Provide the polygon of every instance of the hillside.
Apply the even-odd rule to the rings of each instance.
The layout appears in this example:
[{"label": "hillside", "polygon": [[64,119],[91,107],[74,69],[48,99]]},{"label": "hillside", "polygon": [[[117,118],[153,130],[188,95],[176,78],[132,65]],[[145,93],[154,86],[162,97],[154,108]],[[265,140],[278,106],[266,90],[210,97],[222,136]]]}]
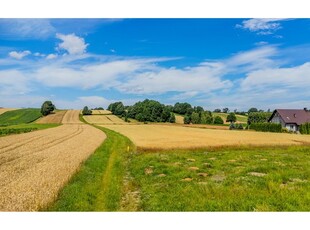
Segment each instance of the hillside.
[{"label": "hillside", "polygon": [[[242,123],[247,123],[248,116],[247,118],[247,116],[239,115],[236,114],[237,122]],[[228,115],[228,113],[217,113],[214,112],[212,113],[213,117],[218,116],[219,116],[223,119],[224,123],[226,123],[226,119]]]},{"label": "hillside", "polygon": [[41,117],[40,109],[29,108],[27,109],[21,109],[10,111],[8,111],[0,115],[0,126],[14,125],[19,124],[29,123],[34,121]]}]

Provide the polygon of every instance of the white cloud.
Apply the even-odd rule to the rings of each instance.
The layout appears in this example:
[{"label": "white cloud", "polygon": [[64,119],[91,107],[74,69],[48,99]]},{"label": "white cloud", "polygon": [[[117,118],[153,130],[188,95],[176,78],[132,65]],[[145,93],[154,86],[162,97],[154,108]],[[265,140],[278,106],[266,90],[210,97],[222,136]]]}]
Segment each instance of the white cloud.
[{"label": "white cloud", "polygon": [[73,101],[63,100],[59,99],[53,100],[53,102],[57,108],[64,109],[83,109],[84,106],[88,106],[90,108],[100,107],[107,108],[110,103],[112,103],[112,101],[107,99],[103,97],[97,96],[85,96],[83,97],[79,97]]},{"label": "white cloud", "polygon": [[57,58],[59,56],[56,54],[50,54],[46,56],[47,61],[48,60]]},{"label": "white cloud", "polygon": [[50,20],[46,19],[0,19],[0,29],[2,32],[0,36],[11,40],[28,39],[45,39],[55,33],[55,28],[51,25]]},{"label": "white cloud", "polygon": [[26,56],[30,55],[32,53],[28,50],[20,52],[15,51],[9,52],[9,56],[11,57],[19,60],[25,57]]},{"label": "white cloud", "polygon": [[257,32],[257,34],[263,35],[267,35],[272,34],[276,31],[282,28],[280,22],[281,21],[285,20],[287,19],[283,19],[277,18],[279,19],[263,18],[253,18],[255,19],[244,20],[242,23],[242,25],[238,24],[235,26],[238,28],[242,28],[248,30],[252,32]]},{"label": "white cloud", "polygon": [[66,51],[70,54],[75,55],[82,54],[86,52],[86,49],[89,44],[86,44],[83,38],[79,37],[74,34],[70,34],[66,35],[58,33],[57,32],[56,37],[61,40],[63,41],[59,44],[58,45],[57,49],[59,50],[63,50],[62,49]]},{"label": "white cloud", "polygon": [[28,86],[28,80],[24,73],[21,72],[17,70],[1,70],[0,73],[0,93],[1,97],[5,95],[9,96],[10,95],[21,95],[30,92],[30,88]]},{"label": "white cloud", "polygon": [[42,54],[38,52],[37,52],[33,54],[35,55],[33,56],[40,57],[45,57],[47,55],[43,54]]}]

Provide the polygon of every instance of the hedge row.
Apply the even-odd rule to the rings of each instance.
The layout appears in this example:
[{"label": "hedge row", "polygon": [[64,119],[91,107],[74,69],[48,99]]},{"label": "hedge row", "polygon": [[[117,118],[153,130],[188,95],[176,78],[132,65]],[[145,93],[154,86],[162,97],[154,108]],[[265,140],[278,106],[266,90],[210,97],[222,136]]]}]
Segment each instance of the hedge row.
[{"label": "hedge row", "polygon": [[4,135],[15,134],[25,133],[33,131],[39,129],[37,128],[9,128],[7,129],[0,129],[0,135]]},{"label": "hedge row", "polygon": [[269,123],[253,123],[250,125],[250,129],[258,131],[269,132],[280,132],[278,133],[282,132],[282,128],[281,124]]},{"label": "hedge row", "polygon": [[305,124],[301,124],[299,128],[300,133],[303,134],[310,134],[310,123],[303,123]]}]

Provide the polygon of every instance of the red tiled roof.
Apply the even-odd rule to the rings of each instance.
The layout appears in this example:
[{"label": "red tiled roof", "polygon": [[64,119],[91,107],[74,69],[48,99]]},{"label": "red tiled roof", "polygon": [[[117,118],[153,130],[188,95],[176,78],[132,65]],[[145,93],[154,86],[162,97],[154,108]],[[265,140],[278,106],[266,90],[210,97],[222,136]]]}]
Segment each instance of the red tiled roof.
[{"label": "red tiled roof", "polygon": [[286,123],[295,123],[298,125],[302,124],[306,122],[310,122],[310,112],[306,111],[302,109],[276,109],[270,118],[269,120],[271,120],[275,113],[278,112],[281,117],[284,121]]}]

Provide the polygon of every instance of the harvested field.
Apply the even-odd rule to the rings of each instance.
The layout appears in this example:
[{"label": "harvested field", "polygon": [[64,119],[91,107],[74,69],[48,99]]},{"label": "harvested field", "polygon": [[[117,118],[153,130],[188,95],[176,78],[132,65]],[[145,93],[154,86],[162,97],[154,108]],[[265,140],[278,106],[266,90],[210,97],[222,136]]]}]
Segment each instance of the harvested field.
[{"label": "harvested field", "polygon": [[82,123],[79,119],[80,110],[67,110],[67,111],[63,117],[62,122],[64,124],[82,124]]},{"label": "harvested field", "polygon": [[107,137],[103,132],[95,128],[85,124],[79,124],[78,115],[80,111],[69,111],[65,114],[64,121],[64,125],[57,127],[25,134],[13,135],[0,138],[0,211],[34,211],[46,206],[56,198],[59,191],[68,181],[71,177],[78,169],[82,162],[88,158],[102,142]]},{"label": "harvested field", "polygon": [[310,144],[310,138],[306,135],[300,135],[276,133],[269,133],[246,131],[215,130],[209,129],[204,129],[187,127],[183,127],[164,125],[102,125],[105,127],[118,132],[130,138],[139,148],[152,149],[162,149],[185,148],[199,148],[206,147],[229,146],[251,145],[255,146],[276,145],[293,145]]},{"label": "harvested field", "polygon": [[180,115],[175,115],[176,121],[175,123],[180,124],[184,124],[184,117]]},{"label": "harvested field", "polygon": [[55,113],[51,114],[48,115],[38,119],[35,123],[40,124],[50,124],[52,123],[57,124],[61,124],[64,116],[66,112],[65,110],[61,111],[56,111]]},{"label": "harvested field", "polygon": [[92,115],[108,115],[112,114],[112,112],[108,110],[92,110]]},{"label": "harvested field", "polygon": [[89,116],[83,116],[83,117],[88,123],[95,124],[126,124],[126,122],[118,117],[114,115],[91,115]]},{"label": "harvested field", "polygon": [[14,108],[0,108],[0,114],[2,114],[8,111],[17,110]]}]

